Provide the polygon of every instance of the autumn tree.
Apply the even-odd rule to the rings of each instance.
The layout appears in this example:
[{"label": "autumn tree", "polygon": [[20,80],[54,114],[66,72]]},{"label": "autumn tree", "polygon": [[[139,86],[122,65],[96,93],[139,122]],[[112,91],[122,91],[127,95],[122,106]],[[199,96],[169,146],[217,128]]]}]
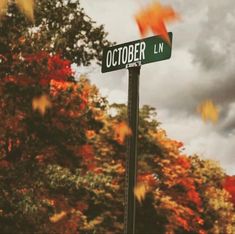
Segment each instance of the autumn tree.
[{"label": "autumn tree", "polygon": [[0,77],[4,77],[8,74],[19,73],[21,58],[22,55],[36,53],[43,51],[54,54],[59,54],[62,58],[70,60],[71,63],[88,65],[92,62],[97,62],[101,61],[101,56],[102,48],[110,44],[106,38],[107,33],[104,31],[104,27],[96,25],[94,21],[86,14],[78,1],[50,0],[52,1],[41,0],[36,2],[35,7],[35,17],[34,24],[30,21],[21,13],[14,3],[9,2],[8,10],[5,16],[2,17],[0,21],[0,53],[1,57],[0,68]]},{"label": "autumn tree", "polygon": [[232,201],[232,192],[230,196],[229,186],[228,186],[231,181],[230,177],[228,177],[220,166],[219,163],[211,160],[204,160],[199,158],[201,157],[195,155],[190,158],[191,160],[191,170],[194,177],[198,179],[200,183],[197,189],[201,195],[202,198],[203,210],[204,228],[210,233],[234,233],[235,229],[235,213],[234,207]]},{"label": "autumn tree", "polygon": [[[100,62],[101,50],[108,42],[105,38],[106,34],[101,26],[95,26],[94,22],[85,14],[78,1],[37,1],[35,9],[35,21],[33,25],[19,12],[14,3],[10,3],[5,17],[1,18],[0,25],[0,74],[1,78],[0,89],[0,114],[1,118],[0,149],[1,186],[0,213],[1,233],[35,233],[77,233],[79,225],[81,231],[88,233],[88,229],[93,230],[95,225],[93,213],[89,212],[89,216],[84,216],[83,211],[87,209],[89,204],[95,203],[98,207],[96,198],[100,197],[96,192],[96,188],[106,188],[108,183],[111,179],[107,176],[98,175],[94,172],[96,165],[92,146],[88,142],[90,138],[89,132],[98,132],[103,125],[101,121],[96,118],[96,113],[104,108],[105,100],[98,95],[95,87],[91,86],[87,80],[83,79],[77,84],[71,68],[71,63],[87,65],[94,60]],[[63,218],[63,223],[59,223]]]}]

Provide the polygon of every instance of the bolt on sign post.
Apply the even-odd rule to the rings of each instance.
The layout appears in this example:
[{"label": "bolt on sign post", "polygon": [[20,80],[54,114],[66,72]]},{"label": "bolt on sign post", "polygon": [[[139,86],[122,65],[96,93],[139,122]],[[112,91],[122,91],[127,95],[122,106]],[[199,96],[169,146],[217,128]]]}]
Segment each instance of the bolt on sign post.
[{"label": "bolt on sign post", "polygon": [[[125,68],[129,70],[128,104],[128,118],[129,126],[132,131],[132,134],[128,140],[128,156],[126,162],[125,198],[125,214],[124,218],[125,234],[135,234],[135,205],[134,188],[136,183],[137,165],[137,149],[138,129],[139,107],[139,78],[141,65],[164,60],[171,58],[171,46],[164,41],[160,36],[153,36],[148,38],[147,38],[109,47],[103,50],[102,67],[102,73],[109,72]],[[172,45],[172,39],[173,35],[170,31],[169,36]]]}]

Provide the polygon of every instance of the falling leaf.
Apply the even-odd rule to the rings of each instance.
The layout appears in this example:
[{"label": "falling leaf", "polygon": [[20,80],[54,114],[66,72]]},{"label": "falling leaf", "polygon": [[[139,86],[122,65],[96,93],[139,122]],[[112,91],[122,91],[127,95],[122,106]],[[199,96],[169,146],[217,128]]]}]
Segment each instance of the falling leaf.
[{"label": "falling leaf", "polygon": [[125,140],[125,138],[131,135],[132,133],[131,129],[128,126],[125,122],[122,122],[114,126],[115,138],[120,144],[124,144]]},{"label": "falling leaf", "polygon": [[32,21],[34,21],[34,0],[16,0],[16,3],[18,7],[22,12],[23,13]]},{"label": "falling leaf", "polygon": [[50,100],[48,96],[47,95],[43,95],[39,97],[35,97],[32,102],[32,106],[33,110],[38,111],[43,115],[45,114],[47,109],[51,108],[52,105]]},{"label": "falling leaf", "polygon": [[1,17],[6,14],[7,8],[8,0],[1,0],[0,3],[0,17]]},{"label": "falling leaf", "polygon": [[217,122],[219,117],[219,113],[218,109],[215,105],[211,100],[207,100],[203,102],[198,106],[198,109],[197,109],[199,113],[200,113],[202,118],[205,122],[210,121],[214,123],[216,123]]},{"label": "falling leaf", "polygon": [[[17,6],[27,18],[31,20],[33,23],[34,19],[34,0],[15,0],[15,2]],[[6,14],[8,6],[8,2],[12,2],[8,0],[0,0],[0,17]]]},{"label": "falling leaf", "polygon": [[142,37],[144,37],[150,29],[151,29],[154,34],[160,34],[160,35],[164,41],[165,40],[168,44],[172,44],[171,43],[165,24],[165,22],[169,22],[174,21],[180,18],[178,13],[176,13],[172,7],[168,6],[164,6],[157,2],[155,2],[150,5],[144,9],[139,12],[135,17],[137,23]]},{"label": "falling leaf", "polygon": [[62,212],[55,214],[49,218],[50,220],[50,222],[55,223],[56,223],[63,219],[67,214],[65,211],[62,211]]},{"label": "falling leaf", "polygon": [[144,201],[147,191],[147,185],[144,183],[139,183],[135,186],[134,190],[134,194],[136,198],[139,202],[139,203],[143,203],[141,202]]}]

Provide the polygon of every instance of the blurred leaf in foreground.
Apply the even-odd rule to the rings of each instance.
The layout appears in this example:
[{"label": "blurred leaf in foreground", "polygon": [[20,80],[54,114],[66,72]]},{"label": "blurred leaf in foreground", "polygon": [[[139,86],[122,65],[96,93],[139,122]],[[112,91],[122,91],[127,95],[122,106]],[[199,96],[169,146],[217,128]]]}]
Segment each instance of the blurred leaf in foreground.
[{"label": "blurred leaf in foreground", "polygon": [[[15,2],[17,6],[24,15],[26,15],[26,17],[32,21],[34,21],[34,0],[16,0]],[[6,14],[8,6],[8,2],[12,2],[11,1],[5,0],[1,0],[0,3],[0,17]]]},{"label": "blurred leaf in foreground", "polygon": [[0,3],[0,17],[4,15],[5,15],[6,11],[7,11],[7,7],[8,1],[6,0],[1,0]]},{"label": "blurred leaf in foreground", "polygon": [[32,106],[33,110],[38,111],[43,115],[45,114],[47,109],[51,108],[52,105],[50,100],[48,96],[47,95],[43,95],[39,97],[35,97],[32,102]]},{"label": "blurred leaf in foreground", "polygon": [[135,17],[137,23],[142,37],[144,37],[150,29],[151,29],[154,34],[160,34],[161,37],[169,44],[171,44],[165,24],[167,22],[175,21],[175,20],[179,19],[179,15],[175,12],[173,8],[169,6],[164,6],[159,2],[156,2],[152,3],[144,9],[141,10]]},{"label": "blurred leaf in foreground", "polygon": [[144,201],[145,197],[146,194],[148,189],[147,190],[147,185],[144,183],[139,183],[135,186],[134,190],[134,194],[136,198],[139,202],[139,203],[143,203],[141,202]]},{"label": "blurred leaf in foreground", "polygon": [[131,135],[132,133],[131,129],[129,127],[125,122],[122,122],[114,126],[115,138],[120,144],[124,144],[125,138]]},{"label": "blurred leaf in foreground", "polygon": [[207,100],[203,102],[198,106],[198,108],[197,109],[201,116],[201,117],[205,122],[210,121],[214,123],[216,123],[218,120],[219,116],[219,112],[217,107],[211,100]]}]

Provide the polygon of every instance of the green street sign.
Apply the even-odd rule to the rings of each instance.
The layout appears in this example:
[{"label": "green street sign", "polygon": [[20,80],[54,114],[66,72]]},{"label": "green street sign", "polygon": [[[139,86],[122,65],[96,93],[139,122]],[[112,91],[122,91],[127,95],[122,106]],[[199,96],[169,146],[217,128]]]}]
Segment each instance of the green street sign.
[{"label": "green street sign", "polygon": [[[103,52],[102,67],[102,73],[113,71],[134,66],[140,66],[144,64],[155,62],[168,59],[171,57],[171,46],[167,43],[159,36],[153,36],[151,37],[126,43],[107,48],[105,48]],[[170,38],[171,44],[173,35],[170,31],[168,34]]]}]

